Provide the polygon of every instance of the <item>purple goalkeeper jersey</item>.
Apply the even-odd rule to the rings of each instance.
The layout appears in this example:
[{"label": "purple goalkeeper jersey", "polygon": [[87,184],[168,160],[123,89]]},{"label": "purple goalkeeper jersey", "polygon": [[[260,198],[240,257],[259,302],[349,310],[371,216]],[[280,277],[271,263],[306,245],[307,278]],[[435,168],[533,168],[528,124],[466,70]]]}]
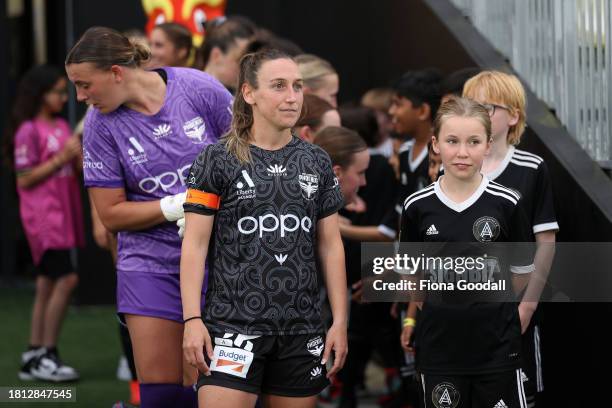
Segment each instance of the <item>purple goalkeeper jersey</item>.
[{"label": "purple goalkeeper jersey", "polygon": [[[159,112],[153,115],[146,115],[122,106],[109,114],[102,114],[96,109],[90,109],[86,119],[83,140],[83,162],[85,187],[124,188],[128,201],[150,201],[185,191],[190,168],[192,163],[203,148],[217,141],[230,127],[232,96],[216,79],[200,71],[184,68],[164,68],[167,85],[164,103]],[[117,270],[124,272],[145,272],[167,274],[178,274],[181,246],[175,223],[166,222],[144,230],[119,232],[118,237],[118,251]]]}]

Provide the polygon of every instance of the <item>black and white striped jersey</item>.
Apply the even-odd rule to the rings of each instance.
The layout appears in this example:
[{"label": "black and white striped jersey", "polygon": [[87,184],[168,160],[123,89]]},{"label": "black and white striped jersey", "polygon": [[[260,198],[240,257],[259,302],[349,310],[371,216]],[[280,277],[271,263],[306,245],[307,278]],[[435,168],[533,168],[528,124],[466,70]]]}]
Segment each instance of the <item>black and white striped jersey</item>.
[{"label": "black and white striped jersey", "polygon": [[319,289],[320,285],[317,278],[316,241],[318,221],[338,211],[343,205],[343,198],[328,154],[319,147],[294,138],[280,150],[270,151],[251,145],[250,150],[252,159],[250,163],[240,163],[235,156],[227,152],[224,143],[212,144],[202,151],[193,164],[189,178],[185,211],[215,216],[208,254],[209,273],[204,318],[206,325],[217,331],[254,335],[310,334],[324,332],[320,315]]},{"label": "black and white striped jersey", "polygon": [[487,177],[513,190],[522,196],[522,200],[527,216],[531,223],[533,234],[548,231],[555,231],[559,229],[555,214],[552,188],[547,167],[542,158],[536,155],[511,146],[499,167],[494,172],[488,173]]},{"label": "black and white striped jersey", "polygon": [[[428,291],[419,321],[416,340],[418,369],[424,373],[467,374],[478,374],[517,368],[520,362],[520,321],[514,295],[509,291],[509,301],[485,302],[455,291]],[[439,256],[460,256],[466,249],[482,254],[482,249],[496,251],[491,242],[531,242],[531,228],[523,209],[520,197],[513,191],[483,176],[481,184],[471,197],[461,203],[456,203],[446,196],[440,186],[440,180],[411,195],[404,201],[401,224],[400,242],[458,243],[444,246],[449,252]],[[503,267],[494,275],[486,276],[487,281],[510,280],[511,273],[528,273],[534,270],[532,254],[523,252],[508,259],[507,267]],[[438,271],[425,271],[424,279],[441,280],[433,276]],[[467,275],[452,275],[453,279],[463,276],[470,281]],[[448,277],[447,270],[438,276]]]}]

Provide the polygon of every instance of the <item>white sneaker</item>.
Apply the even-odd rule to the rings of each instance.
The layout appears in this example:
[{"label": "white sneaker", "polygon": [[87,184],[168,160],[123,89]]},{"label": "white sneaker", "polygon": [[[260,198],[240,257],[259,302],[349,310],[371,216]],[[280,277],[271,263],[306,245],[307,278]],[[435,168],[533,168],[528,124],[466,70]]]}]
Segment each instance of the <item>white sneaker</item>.
[{"label": "white sneaker", "polygon": [[18,378],[23,381],[30,381],[36,379],[32,373],[32,369],[36,364],[39,357],[45,353],[45,348],[39,348],[24,352],[21,356],[21,368],[18,374]]},{"label": "white sneaker", "polygon": [[117,376],[117,379],[124,381],[131,381],[132,379],[132,374],[126,357],[125,356],[121,356],[118,364],[116,376]]},{"label": "white sneaker", "polygon": [[31,370],[32,375],[38,379],[47,381],[58,382],[63,382],[74,381],[80,378],[77,372],[74,368],[64,365],[57,357],[47,354],[45,354],[39,358],[37,363]]}]

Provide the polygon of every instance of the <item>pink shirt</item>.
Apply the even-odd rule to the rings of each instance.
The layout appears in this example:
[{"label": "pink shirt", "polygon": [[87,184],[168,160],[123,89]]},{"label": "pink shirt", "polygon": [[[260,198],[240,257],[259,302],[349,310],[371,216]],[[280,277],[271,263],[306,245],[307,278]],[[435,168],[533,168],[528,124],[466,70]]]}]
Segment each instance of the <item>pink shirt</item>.
[{"label": "pink shirt", "polygon": [[[38,265],[46,249],[68,249],[84,245],[84,236],[82,206],[78,181],[71,163],[68,163],[47,179],[28,189],[17,187],[20,200],[20,213],[23,225],[30,247],[34,263]],[[15,146],[14,155],[16,172],[21,172],[31,169],[45,162],[61,150],[71,135],[69,124],[59,117],[53,124],[37,119],[25,122],[19,128],[15,136]]]}]

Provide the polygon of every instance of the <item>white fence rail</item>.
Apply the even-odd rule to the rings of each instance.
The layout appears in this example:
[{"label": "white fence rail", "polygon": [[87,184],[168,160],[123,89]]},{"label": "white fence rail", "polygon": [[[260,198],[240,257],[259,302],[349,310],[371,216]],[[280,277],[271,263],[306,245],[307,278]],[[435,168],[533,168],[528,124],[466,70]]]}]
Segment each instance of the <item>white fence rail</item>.
[{"label": "white fence rail", "polygon": [[610,163],[612,159],[612,54],[606,45],[612,44],[612,0],[451,0],[471,21],[478,30],[505,56],[534,92],[554,110],[562,123],[594,160]]}]

